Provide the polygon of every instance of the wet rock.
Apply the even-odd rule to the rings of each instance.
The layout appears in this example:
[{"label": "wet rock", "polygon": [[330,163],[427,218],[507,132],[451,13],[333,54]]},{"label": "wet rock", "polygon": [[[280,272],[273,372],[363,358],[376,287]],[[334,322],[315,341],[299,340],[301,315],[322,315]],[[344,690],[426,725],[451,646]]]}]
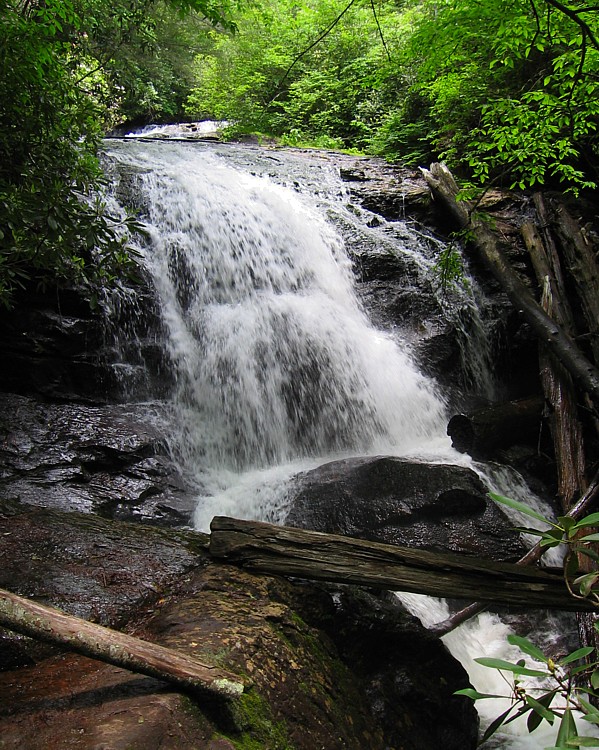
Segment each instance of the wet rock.
[{"label": "wet rock", "polygon": [[28,503],[67,510],[80,510],[123,519],[135,519],[163,525],[180,526],[188,523],[193,511],[194,501],[176,467],[168,456],[164,440],[165,420],[162,404],[147,404],[90,406],[73,404],[50,404],[14,394],[0,394],[0,492],[6,497],[17,497]]},{"label": "wet rock", "polygon": [[37,393],[49,398],[93,400],[101,399],[101,394],[105,392],[104,375],[100,362],[100,353],[103,337],[100,317],[94,314],[80,292],[73,289],[60,289],[47,294],[39,294],[30,289],[22,302],[18,298],[14,310],[0,312],[0,349],[5,360],[10,362],[10,367],[3,367],[0,372],[0,390],[22,393]]},{"label": "wet rock", "polygon": [[393,457],[348,458],[330,463],[297,476],[295,486],[290,491],[290,509],[285,524],[293,526],[411,547],[481,556],[497,560],[514,560],[524,554],[525,549],[513,531],[513,524],[486,496],[487,489],[472,470],[458,466],[428,463]]},{"label": "wet rock", "polygon": [[[90,612],[99,605],[134,633],[242,675],[249,685],[245,695],[228,709],[195,696],[184,697],[166,684],[72,654],[57,654],[41,660],[38,654],[27,666],[0,674],[0,731],[4,748],[145,750],[149,748],[212,750],[246,747],[342,750],[383,750],[392,746],[425,750],[474,748],[477,722],[472,704],[451,694],[468,683],[465,672],[419,624],[396,605],[349,589],[339,592],[281,579],[250,574],[232,566],[210,563],[202,549],[202,535],[150,529],[76,514],[28,508],[14,504],[3,504],[5,528],[11,528],[12,546],[5,560],[21,568],[20,590],[76,613]],[[78,602],[74,607],[58,581],[79,570],[88,582],[80,585]],[[111,562],[126,567],[131,577],[109,584],[98,571],[100,564],[109,577]],[[48,591],[40,591],[34,576],[44,566],[48,566]],[[422,666],[414,656],[420,651],[430,681],[418,684]],[[42,560],[29,568],[32,548]],[[430,715],[434,702],[440,707],[433,722]],[[7,569],[0,585],[15,572]],[[152,582],[150,599],[146,588]]]},{"label": "wet rock", "polygon": [[[475,747],[477,742],[477,721],[472,718],[472,706],[457,699],[448,685],[464,679],[463,667],[450,656],[441,641],[432,637],[400,604],[396,596],[389,592],[376,593],[355,587],[343,587],[334,594],[335,617],[322,625],[335,643],[344,661],[351,664],[363,687],[365,697],[373,714],[382,726],[387,745],[391,747],[430,748]],[[439,680],[436,672],[442,664],[443,679]]]},{"label": "wet rock", "polygon": [[340,168],[341,178],[348,183],[352,197],[369,210],[391,220],[405,219],[408,214],[422,223],[429,222],[434,214],[434,208],[429,189],[418,171],[390,164],[381,159],[370,158],[352,161],[348,158]]},{"label": "wet rock", "polygon": [[70,513],[23,504],[15,500],[0,499],[0,586],[20,595],[60,607],[74,615],[106,625],[124,624],[165,593],[166,588],[175,586],[187,571],[203,564],[206,557],[203,548],[206,538],[203,534],[191,532],[186,533],[129,523],[116,523],[91,514]]}]

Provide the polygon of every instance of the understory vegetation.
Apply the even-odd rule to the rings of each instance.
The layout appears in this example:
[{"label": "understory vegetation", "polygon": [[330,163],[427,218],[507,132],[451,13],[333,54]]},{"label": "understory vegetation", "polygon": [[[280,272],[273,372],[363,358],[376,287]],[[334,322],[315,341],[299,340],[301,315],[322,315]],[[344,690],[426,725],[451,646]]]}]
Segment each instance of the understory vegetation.
[{"label": "understory vegetation", "polygon": [[141,124],[189,119],[228,120],[230,136],[251,132],[277,137],[284,144],[356,150],[418,166],[443,158],[465,180],[484,185],[496,183],[526,188],[543,184],[575,192],[595,188],[598,164],[599,10],[578,0],[304,0],[114,0],[0,0],[0,301],[8,306],[15,291],[32,277],[39,282],[60,278],[95,281],[122,272],[126,264],[121,218],[109,216],[96,196],[101,177],[97,156],[102,134],[119,123]]}]

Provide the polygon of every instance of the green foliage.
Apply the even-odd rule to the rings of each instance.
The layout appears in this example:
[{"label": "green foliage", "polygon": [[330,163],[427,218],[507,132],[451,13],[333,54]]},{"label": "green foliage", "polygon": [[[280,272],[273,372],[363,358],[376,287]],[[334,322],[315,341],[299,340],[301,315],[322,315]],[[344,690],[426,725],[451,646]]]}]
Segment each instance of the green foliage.
[{"label": "green foliage", "polygon": [[[98,196],[102,180],[97,155],[104,127],[119,117],[118,105],[125,103],[131,91],[150,90],[153,83],[147,64],[139,65],[135,87],[124,85],[124,71],[132,71],[131,61],[135,49],[140,57],[151,45],[161,17],[150,13],[157,3],[129,0],[47,0],[40,4],[19,0],[0,0],[0,304],[11,305],[15,292],[30,281],[42,285],[59,283],[64,280],[88,284],[92,298],[94,286],[128,270],[131,256],[125,250],[127,232],[138,228],[134,221],[110,216]],[[221,10],[227,6],[208,0],[176,1],[173,7],[197,10],[213,21],[226,23]],[[160,5],[165,21],[173,22],[173,12]],[[160,97],[160,91],[155,90],[155,101],[143,103],[148,112]]]},{"label": "green foliage", "polygon": [[451,0],[362,3],[278,0],[263,0],[246,6],[238,15],[238,34],[213,34],[210,48],[205,48],[195,59],[195,83],[186,105],[189,115],[235,121],[238,129],[286,136],[287,142],[307,142],[323,137],[410,164],[423,164],[439,158],[485,185],[494,180],[523,188],[544,184],[561,185],[574,191],[594,186],[599,157],[597,135],[599,116],[599,24],[596,11],[571,0],[561,3],[550,0]]},{"label": "green foliage", "polygon": [[95,153],[100,132],[97,103],[76,85],[77,65],[72,59],[68,36],[79,32],[82,20],[68,3],[47,1],[44,6],[37,7],[24,14],[13,3],[4,5],[0,30],[2,35],[0,62],[0,154],[0,301],[8,306],[15,291],[31,277],[42,283],[68,278],[82,280],[111,274],[124,263],[123,242],[116,228],[117,222],[106,215],[100,202],[92,197],[100,175]]},{"label": "green foliage", "polygon": [[211,51],[196,58],[196,84],[187,101],[187,112],[192,116],[234,120],[240,129],[286,136],[286,143],[316,143],[320,139],[326,145],[359,147],[366,142],[372,129],[373,113],[368,109],[366,93],[375,89],[374,77],[385,54],[371,9],[357,4],[346,10],[348,2],[315,0],[299,4],[291,0],[263,0],[262,4],[252,3],[238,19],[237,35],[214,35],[214,45]]},{"label": "green foliage", "polygon": [[519,531],[540,537],[539,546],[548,549],[562,545],[566,547],[566,557],[564,567],[565,581],[572,595],[578,598],[588,598],[599,605],[599,570],[588,572],[580,569],[580,558],[585,558],[592,563],[599,563],[599,556],[593,548],[595,543],[599,540],[599,533],[586,534],[583,530],[599,525],[599,513],[593,513],[584,517],[578,521],[569,516],[558,516],[557,521],[552,521],[523,503],[491,492],[490,497],[497,502],[544,523],[549,527],[545,531],[534,528],[518,528]]},{"label": "green foliage", "polygon": [[599,23],[594,9],[584,10],[579,3],[554,3],[549,0],[498,0],[444,0],[434,3],[413,3],[410,12],[414,28],[399,52],[395,63],[398,75],[402,72],[401,107],[392,107],[372,143],[378,151],[418,161],[431,155],[447,160],[451,166],[465,171],[484,184],[496,179],[523,188],[547,183],[560,184],[574,190],[594,186],[598,154],[597,147],[599,50],[596,45]]},{"label": "green foliage", "polygon": [[[511,687],[510,696],[483,694],[469,687],[456,692],[476,701],[492,698],[510,698],[510,707],[489,725],[481,739],[481,745],[503,726],[521,717],[527,717],[527,729],[531,733],[545,721],[558,727],[555,746],[544,750],[563,750],[580,747],[599,747],[599,739],[579,733],[572,711],[578,711],[586,722],[599,726],[599,710],[589,702],[589,697],[599,700],[599,662],[595,648],[591,646],[579,648],[558,660],[552,659],[528,639],[510,634],[507,641],[536,662],[528,667],[524,658],[514,662],[486,657],[475,659],[478,664],[511,675],[506,680]],[[518,530],[540,536],[540,546],[547,548],[565,545],[568,551],[564,568],[565,579],[573,596],[590,599],[599,605],[599,597],[595,589],[599,579],[599,571],[580,575],[577,570],[579,555],[589,558],[595,563],[599,562],[599,557],[591,548],[592,543],[599,541],[599,533],[586,534],[584,530],[599,525],[599,513],[592,513],[577,521],[569,516],[561,516],[554,522],[524,503],[493,493],[488,493],[493,500],[547,525],[547,530],[524,528]],[[523,681],[523,677],[534,677],[535,681]],[[599,633],[599,623],[595,623],[595,628]]]},{"label": "green foliage", "polygon": [[[588,701],[589,696],[599,699],[599,662],[588,658],[596,653],[593,647],[580,648],[555,661],[529,640],[520,636],[510,635],[507,641],[536,662],[535,667],[528,667],[524,658],[515,662],[483,657],[474,660],[480,665],[509,674],[505,681],[511,686],[510,695],[485,694],[469,688],[455,692],[476,701],[494,698],[506,698],[510,700],[510,706],[488,726],[479,743],[485,742],[502,727],[519,718],[527,717],[527,731],[532,732],[545,721],[557,727],[555,746],[546,750],[561,750],[578,747],[599,747],[599,738],[580,734],[574,719],[573,711],[580,712],[583,720],[592,724],[599,724],[599,710]],[[522,677],[534,677],[535,681],[528,680],[524,681]]]}]

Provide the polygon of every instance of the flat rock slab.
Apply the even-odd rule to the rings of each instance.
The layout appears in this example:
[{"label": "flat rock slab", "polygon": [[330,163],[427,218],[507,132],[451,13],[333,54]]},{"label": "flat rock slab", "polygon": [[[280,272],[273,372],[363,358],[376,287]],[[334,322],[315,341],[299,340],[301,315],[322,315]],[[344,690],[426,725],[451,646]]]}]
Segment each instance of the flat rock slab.
[{"label": "flat rock slab", "polygon": [[23,750],[78,748],[85,750],[192,750],[231,750],[250,747],[278,750],[362,750],[404,746],[417,750],[461,750],[475,747],[477,718],[471,702],[452,694],[469,683],[464,669],[395,601],[341,587],[332,589],[255,574],[208,560],[204,548],[205,536],[26,506],[7,500],[1,506],[0,585],[120,629],[240,675],[249,686],[245,694],[229,707],[178,693],[166,684],[74,654],[37,651],[26,638],[16,643],[29,660],[4,662],[0,678],[0,735],[2,747]]},{"label": "flat rock slab", "polygon": [[[73,615],[108,626],[122,625],[147,608],[151,609],[167,590],[174,588],[189,571],[206,563],[206,555],[202,546],[206,539],[204,535],[191,533],[185,534],[128,523],[116,523],[92,515],[64,512],[24,505],[15,501],[0,500],[0,586],[22,596],[60,608]],[[29,662],[39,654],[40,647],[28,639],[13,636],[5,632],[0,637],[0,668]]]},{"label": "flat rock slab", "polygon": [[168,526],[183,526],[189,522],[194,506],[193,495],[187,491],[177,468],[168,456],[164,435],[163,405],[159,403],[126,405],[120,404],[93,406],[77,404],[50,404],[16,394],[0,394],[0,493],[5,497],[17,497],[27,503],[66,510],[93,512],[109,517],[138,520]]}]

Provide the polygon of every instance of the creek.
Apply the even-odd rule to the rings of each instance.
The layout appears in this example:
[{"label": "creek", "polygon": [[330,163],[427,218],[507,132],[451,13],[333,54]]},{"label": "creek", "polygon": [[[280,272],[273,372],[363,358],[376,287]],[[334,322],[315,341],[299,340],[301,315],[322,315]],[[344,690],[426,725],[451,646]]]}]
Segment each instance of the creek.
[{"label": "creek", "polygon": [[[214,514],[284,523],[288,508],[287,481],[297,473],[341,457],[388,455],[473,466],[491,488],[528,498],[530,494],[519,478],[507,471],[493,473],[453,450],[446,432],[449,402],[457,397],[424,372],[426,363],[418,359],[418,327],[398,320],[378,322],[372,295],[355,283],[356,258],[381,255],[402,265],[405,289],[435,313],[422,316],[419,327],[424,336],[443,319],[455,329],[461,355],[461,376],[471,392],[489,400],[496,392],[480,294],[473,279],[466,287],[448,292],[439,288],[436,268],[441,242],[402,219],[387,222],[353,201],[333,156],[246,146],[135,138],[107,141],[107,170],[115,184],[114,199],[136,207],[148,233],[137,248],[154,297],[155,326],[144,327],[135,297],[126,289],[115,289],[105,302],[114,320],[114,368],[127,399],[167,399],[169,416],[164,427],[172,453],[197,496],[194,527],[206,531]],[[494,614],[482,614],[446,638],[447,647],[461,660],[480,692],[497,692],[496,673],[478,667],[471,659],[480,655],[516,658],[505,641],[510,626]],[[412,595],[401,600],[428,625],[445,618],[447,604]],[[525,728],[511,725],[495,746],[514,749],[551,745],[550,735],[529,738]],[[160,359],[161,382],[150,381],[149,349]],[[563,625],[541,624],[539,637],[550,644]],[[483,725],[502,711],[497,705],[483,705]]]}]

